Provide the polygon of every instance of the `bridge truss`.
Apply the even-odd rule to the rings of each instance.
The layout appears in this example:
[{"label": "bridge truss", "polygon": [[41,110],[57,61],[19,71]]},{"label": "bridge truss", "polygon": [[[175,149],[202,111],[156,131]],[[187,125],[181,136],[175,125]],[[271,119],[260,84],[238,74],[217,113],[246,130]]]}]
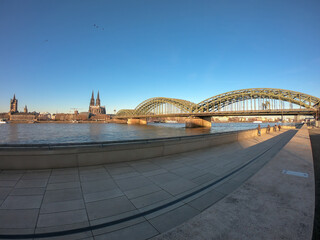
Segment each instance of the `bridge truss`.
[{"label": "bridge truss", "polygon": [[157,115],[188,114],[192,115],[208,113],[250,111],[251,112],[260,112],[276,111],[288,109],[301,109],[301,112],[306,109],[311,110],[319,108],[320,98],[299,92],[289,90],[269,88],[253,88],[251,89],[244,89],[223,93],[204,100],[197,104],[181,99],[167,98],[161,97],[148,99],[139,104],[135,109],[126,109],[120,110],[117,114],[117,116],[130,117],[151,115]]}]

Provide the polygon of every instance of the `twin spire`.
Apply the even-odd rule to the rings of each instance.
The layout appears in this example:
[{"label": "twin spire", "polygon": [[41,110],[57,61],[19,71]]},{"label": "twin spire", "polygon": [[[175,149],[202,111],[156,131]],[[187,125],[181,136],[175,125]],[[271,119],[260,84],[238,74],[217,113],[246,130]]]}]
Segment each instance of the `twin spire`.
[{"label": "twin spire", "polygon": [[92,91],[92,96],[90,102],[90,106],[95,106],[93,105],[100,106],[100,102],[99,91],[98,92],[96,101],[95,103],[94,95],[94,91]]}]

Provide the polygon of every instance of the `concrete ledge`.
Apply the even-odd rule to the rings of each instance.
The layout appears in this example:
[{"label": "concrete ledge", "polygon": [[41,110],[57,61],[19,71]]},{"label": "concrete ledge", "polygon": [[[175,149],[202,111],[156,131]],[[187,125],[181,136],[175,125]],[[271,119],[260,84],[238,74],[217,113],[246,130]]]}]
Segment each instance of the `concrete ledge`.
[{"label": "concrete ledge", "polygon": [[[45,145],[0,145],[0,169],[35,169],[58,168],[86,166],[102,164],[137,160],[158,157],[190,151],[233,142],[257,136],[257,129],[241,131],[213,134],[167,138],[143,140],[139,140],[116,142],[92,143],[67,144]],[[266,134],[266,129],[262,129],[260,134]]]}]

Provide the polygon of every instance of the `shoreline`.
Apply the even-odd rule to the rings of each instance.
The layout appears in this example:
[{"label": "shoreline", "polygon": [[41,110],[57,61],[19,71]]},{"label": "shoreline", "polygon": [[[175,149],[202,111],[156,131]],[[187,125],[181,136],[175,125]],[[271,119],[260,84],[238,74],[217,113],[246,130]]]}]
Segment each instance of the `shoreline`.
[{"label": "shoreline", "polygon": [[[148,143],[160,141],[173,140],[177,140],[190,139],[202,137],[208,137],[212,136],[225,135],[237,133],[243,133],[249,131],[257,131],[256,127],[251,129],[247,129],[231,131],[222,132],[208,133],[189,135],[169,137],[154,138],[134,139],[123,140],[109,141],[93,142],[95,141],[89,142],[81,142],[59,143],[46,143],[30,144],[26,143],[10,144],[0,144],[0,150],[4,148],[43,148],[47,147],[48,149],[52,149],[55,147],[60,147],[58,148],[64,147],[68,148],[69,147],[79,147],[83,146],[87,147],[94,146],[102,146],[118,144],[135,143]],[[298,129],[301,125],[297,125],[291,126],[282,126],[282,130]],[[261,130],[264,133],[266,133],[266,127],[262,127]],[[270,131],[273,131],[272,127]]]},{"label": "shoreline", "polygon": [[[56,124],[102,124],[114,123],[119,124],[127,124],[126,121],[118,120],[109,120],[107,121],[80,121],[76,122],[68,121],[36,121],[32,122],[24,121],[9,121],[6,123],[11,124],[45,124],[49,123]],[[251,121],[229,121],[227,122],[210,122],[213,124],[220,123],[218,124],[237,123],[247,123],[262,124],[260,123],[255,123]],[[301,122],[280,122],[281,124],[298,124]],[[262,121],[262,123],[280,123],[278,122],[280,121]],[[178,123],[168,123],[171,124],[184,124],[184,122],[182,123],[176,122]],[[157,122],[147,122],[149,123],[153,123],[158,124]],[[168,122],[163,122],[166,123]]]},{"label": "shoreline", "polygon": [[[107,142],[63,144],[50,145],[48,144],[26,145],[0,145],[0,168],[8,170],[11,169],[37,169],[58,168],[91,166],[104,164],[126,162],[160,157],[192,151],[239,141],[250,138],[259,137],[256,128],[249,130],[244,130],[214,134],[207,134],[178,137],[138,140],[111,142]],[[268,134],[265,128],[261,128],[261,135]],[[281,132],[289,131],[294,127],[289,127]],[[271,133],[274,131],[271,127]]]}]

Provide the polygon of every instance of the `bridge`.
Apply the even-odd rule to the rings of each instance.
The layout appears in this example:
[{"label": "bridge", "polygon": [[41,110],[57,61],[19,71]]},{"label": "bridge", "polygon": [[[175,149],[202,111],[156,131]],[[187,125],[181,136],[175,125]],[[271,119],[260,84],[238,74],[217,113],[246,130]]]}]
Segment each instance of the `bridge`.
[{"label": "bridge", "polygon": [[134,109],[123,109],[117,112],[115,119],[126,119],[128,124],[146,124],[148,118],[163,117],[188,117],[186,123],[186,127],[211,127],[211,117],[216,116],[256,116],[285,115],[310,115],[315,116],[318,120],[319,116],[320,98],[315,97],[310,95],[295,91],[271,88],[252,88],[250,89],[244,89],[223,93],[204,100],[197,104],[186,100],[180,99],[160,97],[152,98],[146,100],[141,103]]}]

